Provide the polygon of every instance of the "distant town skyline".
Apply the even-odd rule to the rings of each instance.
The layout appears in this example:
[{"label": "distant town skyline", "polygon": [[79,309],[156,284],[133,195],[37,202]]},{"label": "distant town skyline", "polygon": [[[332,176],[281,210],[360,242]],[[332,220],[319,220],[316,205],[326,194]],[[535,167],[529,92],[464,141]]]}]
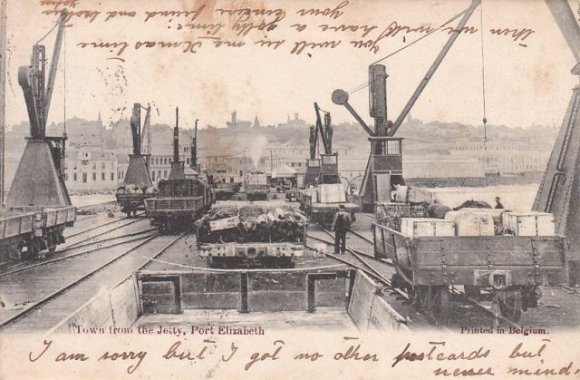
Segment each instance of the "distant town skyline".
[{"label": "distant town skyline", "polygon": [[[248,126],[255,127],[256,118],[259,122],[258,127],[275,127],[286,124],[288,120],[297,120],[304,121],[308,126],[315,125],[315,115],[313,114],[308,117],[303,117],[297,113],[287,114],[287,117],[271,124],[262,122],[259,115],[253,117],[251,122],[242,116],[238,121],[245,122],[249,122]],[[512,129],[523,128],[545,127],[553,129],[560,129],[561,123],[554,122],[550,125],[532,122],[531,124],[525,125],[518,125],[488,124],[488,127],[507,127]],[[198,125],[198,129],[217,128],[224,128],[233,127],[230,124],[231,120],[227,120],[223,125],[217,125],[199,120]],[[66,119],[66,123],[76,120],[81,120],[89,122],[94,122],[99,121],[99,112],[95,118],[88,117],[88,118],[69,115]],[[117,123],[123,121],[129,121],[131,114],[114,121],[108,123],[102,122],[105,128],[112,128]],[[180,118],[180,129],[193,129],[195,126],[195,120],[190,120],[186,123]],[[28,119],[24,119],[15,123],[6,125],[8,131],[12,130],[14,127],[30,123]],[[175,124],[175,120],[166,122],[158,122],[152,121],[151,126],[168,126],[173,128]],[[337,121],[333,120],[333,126],[346,124],[358,126],[358,122],[351,120]],[[442,122],[447,124],[459,124],[473,128],[481,127],[481,125],[465,124],[455,120],[451,120]],[[414,120],[425,124],[438,123],[442,121],[439,120],[428,120],[416,119],[409,115]],[[63,124],[63,120],[51,120],[48,125],[56,125]],[[298,119],[293,118],[298,115]],[[240,126],[247,126],[242,124]]]}]

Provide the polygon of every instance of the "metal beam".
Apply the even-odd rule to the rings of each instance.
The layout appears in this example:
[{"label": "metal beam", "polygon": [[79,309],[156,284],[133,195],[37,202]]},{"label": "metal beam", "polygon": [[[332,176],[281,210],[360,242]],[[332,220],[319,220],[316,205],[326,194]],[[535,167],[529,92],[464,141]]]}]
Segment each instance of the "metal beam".
[{"label": "metal beam", "polygon": [[575,58],[577,64],[580,63],[580,28],[574,14],[567,0],[544,0],[551,13]]},{"label": "metal beam", "polygon": [[347,92],[340,89],[338,89],[333,91],[331,98],[333,103],[339,105],[343,105],[351,114],[363,128],[372,138],[376,135],[371,129],[358,114],[352,107],[348,102],[349,96]]},{"label": "metal beam", "polygon": [[375,133],[373,131],[364,121],[352,107],[347,101],[343,104],[345,107],[352,115],[365,130],[371,137],[375,137]]},{"label": "metal beam", "polygon": [[62,47],[63,34],[65,25],[66,11],[62,11],[59,21],[59,24],[51,61],[50,66],[46,91],[45,103],[43,106],[43,121],[45,125],[41,126],[45,130],[49,112],[54,85],[57,70],[61,47]]},{"label": "metal beam", "polygon": [[401,113],[388,132],[388,136],[393,136],[396,132],[411,109],[425,88],[454,43],[457,38],[462,32],[467,22],[475,10],[481,2],[481,0],[472,0],[470,7],[465,12],[463,17],[456,28],[453,31],[450,37],[437,57],[429,69],[413,94],[403,109]]}]

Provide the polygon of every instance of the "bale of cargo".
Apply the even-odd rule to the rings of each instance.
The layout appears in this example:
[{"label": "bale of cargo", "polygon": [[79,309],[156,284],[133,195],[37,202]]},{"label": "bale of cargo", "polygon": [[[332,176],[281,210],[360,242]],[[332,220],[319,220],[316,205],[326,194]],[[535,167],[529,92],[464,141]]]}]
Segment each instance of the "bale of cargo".
[{"label": "bale of cargo", "polygon": [[435,203],[435,195],[431,190],[412,186],[409,186],[408,188],[406,200],[408,203],[421,204],[428,204]]},{"label": "bale of cargo", "polygon": [[470,200],[463,202],[460,206],[454,208],[453,210],[458,210],[466,208],[475,208],[492,209],[491,205],[484,201]]},{"label": "bale of cargo", "polygon": [[308,220],[301,212],[292,208],[276,205],[271,206],[257,204],[241,206],[237,205],[216,207],[212,210],[198,222],[198,233],[197,237],[200,244],[209,243],[228,243],[235,242],[240,243],[300,242],[304,242],[304,233]]},{"label": "bale of cargo", "polygon": [[394,199],[396,202],[407,203],[408,186],[402,185],[396,185],[395,188],[395,194]]},{"label": "bale of cargo", "polygon": [[518,236],[555,236],[556,233],[554,215],[550,213],[540,212],[519,212],[507,211],[502,214],[502,220],[504,227],[504,232]]},{"label": "bale of cargo", "polygon": [[445,219],[446,214],[452,210],[450,207],[441,204],[435,203],[430,203],[426,210],[426,213],[429,218],[444,219]]},{"label": "bale of cargo", "polygon": [[451,211],[446,214],[446,220],[455,223],[456,231],[457,236],[495,236],[495,225],[492,216],[489,214],[474,212],[470,212],[463,210],[458,211]]},{"label": "bale of cargo", "polygon": [[401,218],[401,233],[411,238],[420,237],[432,237],[437,236],[444,237],[455,236],[455,225],[453,222],[439,219],[429,218]]}]

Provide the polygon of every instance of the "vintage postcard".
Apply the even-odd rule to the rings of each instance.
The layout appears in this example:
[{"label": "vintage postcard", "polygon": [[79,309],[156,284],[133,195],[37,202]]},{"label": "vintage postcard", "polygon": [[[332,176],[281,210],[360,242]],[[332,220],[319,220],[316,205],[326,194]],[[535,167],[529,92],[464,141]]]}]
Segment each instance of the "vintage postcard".
[{"label": "vintage postcard", "polygon": [[580,308],[580,113],[580,4],[570,0],[318,0],[0,0],[0,379],[282,379],[315,378],[319,379],[534,378],[580,378]]}]

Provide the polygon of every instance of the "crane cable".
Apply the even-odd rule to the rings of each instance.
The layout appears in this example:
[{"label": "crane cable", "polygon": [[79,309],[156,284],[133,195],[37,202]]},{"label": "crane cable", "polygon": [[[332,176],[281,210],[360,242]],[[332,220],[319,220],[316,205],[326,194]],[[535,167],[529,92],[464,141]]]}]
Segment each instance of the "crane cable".
[{"label": "crane cable", "polygon": [[[468,8],[457,14],[436,28],[430,30],[425,34],[396,50],[377,60],[370,65],[376,64],[389,58],[395,55],[417,43],[426,38],[445,27],[449,24],[465,14],[469,9]],[[368,82],[361,84],[348,91],[349,95],[368,87]]]},{"label": "crane cable", "polygon": [[60,17],[53,26],[43,37],[38,40],[35,44],[36,45],[43,41],[50,33],[54,31],[57,26],[58,26],[60,22]]},{"label": "crane cable", "polygon": [[482,91],[483,113],[483,119],[482,119],[484,130],[484,137],[483,142],[484,146],[484,150],[486,150],[487,136],[487,127],[486,106],[486,102],[485,79],[485,66],[484,49],[483,14],[483,0],[480,6],[480,26],[481,52],[482,74]]}]

